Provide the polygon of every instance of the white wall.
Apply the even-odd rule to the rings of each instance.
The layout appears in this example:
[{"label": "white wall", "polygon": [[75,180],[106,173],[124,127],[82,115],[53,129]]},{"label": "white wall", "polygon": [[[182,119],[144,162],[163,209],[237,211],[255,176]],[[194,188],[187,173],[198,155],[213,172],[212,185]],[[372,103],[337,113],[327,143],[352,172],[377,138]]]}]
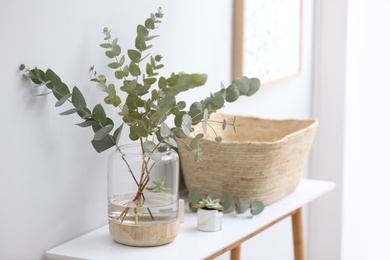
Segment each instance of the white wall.
[{"label": "white wall", "polygon": [[335,192],[315,203],[311,210],[310,249],[309,259],[317,260],[340,259],[345,260],[390,259],[387,235],[390,231],[388,220],[390,216],[386,206],[390,193],[388,188],[390,168],[387,160],[388,154],[387,147],[390,143],[388,118],[390,90],[387,86],[390,51],[388,47],[390,43],[389,14],[390,2],[386,0],[357,0],[349,1],[329,0],[327,1],[316,1],[317,19],[315,39],[315,55],[317,62],[315,68],[315,91],[314,114],[322,118],[313,163],[313,177],[336,181],[338,186]]},{"label": "white wall", "polygon": [[390,167],[388,162],[389,154],[388,147],[390,143],[390,124],[387,120],[389,116],[390,106],[389,100],[390,90],[388,82],[390,53],[390,29],[388,25],[390,21],[390,2],[386,0],[357,0],[349,2],[348,36],[347,105],[345,167],[344,177],[342,242],[341,259],[345,260],[382,259],[390,259],[390,252],[388,248],[388,235],[390,231],[390,212],[387,207],[390,196],[388,185],[390,181]]},{"label": "white wall", "polygon": [[[91,106],[101,101],[102,96],[89,81],[88,69],[92,64],[101,72],[108,72],[105,66],[107,62],[99,45],[102,41],[101,29],[107,25],[125,46],[133,45],[135,25],[142,21],[160,5],[162,1],[126,1],[122,0],[104,1],[87,0],[83,1],[18,0],[2,1],[0,11],[0,30],[2,37],[0,44],[0,69],[2,77],[2,101],[0,107],[2,118],[0,137],[0,199],[1,203],[0,226],[0,259],[43,259],[44,251],[94,229],[106,223],[106,154],[96,154],[89,142],[92,137],[90,130],[73,126],[80,121],[74,116],[58,116],[62,109],[55,109],[52,97],[34,97],[35,92],[18,71],[19,64],[24,63],[29,66],[52,67],[70,87],[77,85],[84,93]],[[167,74],[171,71],[204,72],[209,74],[209,85],[191,96],[200,97],[219,88],[221,80],[228,84],[231,75],[232,1],[220,0],[209,1],[171,0],[162,4],[166,15],[160,29],[160,38],[154,41],[157,50],[163,54]],[[295,80],[263,89],[254,98],[242,101],[225,110],[243,114],[282,118],[305,118],[310,116],[311,96],[311,2],[306,0],[306,11],[304,67],[304,77]],[[268,231],[253,245],[265,259],[293,259],[289,220],[283,224]],[[242,259],[252,259],[258,256],[258,251],[245,251]]]}]

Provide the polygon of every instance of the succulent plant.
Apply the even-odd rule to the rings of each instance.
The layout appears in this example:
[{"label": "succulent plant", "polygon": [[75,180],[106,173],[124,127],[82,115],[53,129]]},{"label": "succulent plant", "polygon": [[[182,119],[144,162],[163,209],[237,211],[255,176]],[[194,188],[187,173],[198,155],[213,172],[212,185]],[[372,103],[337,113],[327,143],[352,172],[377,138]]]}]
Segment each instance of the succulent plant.
[{"label": "succulent plant", "polygon": [[221,211],[223,210],[223,206],[220,204],[219,199],[213,199],[209,196],[205,197],[207,198],[201,200],[198,204],[195,205],[195,207],[199,209],[212,210],[216,210]]}]

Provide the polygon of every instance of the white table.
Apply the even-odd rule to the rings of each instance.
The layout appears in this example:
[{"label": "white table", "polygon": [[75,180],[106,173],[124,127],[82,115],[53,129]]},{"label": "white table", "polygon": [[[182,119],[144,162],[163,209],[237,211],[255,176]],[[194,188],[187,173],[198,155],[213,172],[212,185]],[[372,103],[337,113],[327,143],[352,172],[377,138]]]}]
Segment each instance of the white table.
[{"label": "white table", "polygon": [[196,213],[185,213],[185,222],[181,224],[179,234],[175,241],[167,245],[156,247],[150,247],[146,248],[138,247],[131,247],[118,244],[112,240],[109,233],[108,226],[104,226],[100,228],[45,252],[48,259],[61,260],[77,259],[108,260],[138,259],[147,260],[152,259],[189,260],[212,259],[226,252],[231,250],[231,259],[240,259],[240,246],[243,242],[260,233],[269,227],[290,216],[292,217],[292,224],[294,240],[294,251],[296,260],[305,259],[303,233],[302,207],[330,191],[335,187],[335,183],[323,181],[302,179],[299,185],[295,191],[281,200],[267,206],[261,214],[252,218],[249,213],[244,215],[228,214],[224,214],[222,231],[214,232],[203,232],[196,230]]}]

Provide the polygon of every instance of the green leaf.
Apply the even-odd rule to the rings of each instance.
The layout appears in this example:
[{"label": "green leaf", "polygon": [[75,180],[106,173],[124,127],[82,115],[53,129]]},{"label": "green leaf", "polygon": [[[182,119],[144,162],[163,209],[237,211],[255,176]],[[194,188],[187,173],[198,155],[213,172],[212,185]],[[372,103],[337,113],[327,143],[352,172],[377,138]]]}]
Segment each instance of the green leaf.
[{"label": "green leaf", "polygon": [[151,64],[147,63],[146,68],[146,72],[149,76],[153,75],[153,69]]},{"label": "green leaf", "polygon": [[88,127],[93,125],[97,123],[96,122],[95,120],[87,120],[81,123],[75,124],[81,127]]},{"label": "green leaf", "polygon": [[72,96],[71,92],[70,94],[69,92],[68,94],[64,96],[59,100],[56,102],[55,107],[58,107],[64,104],[68,99],[68,98]]},{"label": "green leaf", "polygon": [[224,212],[227,213],[233,212],[235,208],[233,201],[233,198],[231,194],[227,192],[223,192],[221,198],[221,203],[224,209]]},{"label": "green leaf", "polygon": [[62,82],[59,76],[50,69],[48,69],[45,74],[48,81],[49,79],[50,83],[47,84],[47,85],[50,89],[58,87],[61,87],[62,83]]},{"label": "green leaf", "polygon": [[115,57],[115,53],[111,50],[109,50],[105,52],[105,55],[109,58],[114,58]]},{"label": "green leaf", "polygon": [[112,69],[116,69],[120,67],[121,65],[121,64],[117,62],[112,62],[114,63],[110,63],[109,62],[108,67]]},{"label": "green leaf", "polygon": [[162,138],[164,138],[168,137],[172,134],[171,130],[167,124],[166,123],[162,123],[160,129],[160,133]]},{"label": "green leaf", "polygon": [[224,118],[222,124],[222,129],[225,130],[226,129],[227,121],[226,123],[226,118]]},{"label": "green leaf", "polygon": [[54,95],[57,99],[58,100],[62,99],[62,97],[70,93],[69,89],[66,84],[62,83],[61,84],[60,86],[55,86],[53,90],[53,93]]},{"label": "green leaf", "polygon": [[204,138],[204,134],[202,133],[200,133],[196,135],[195,138],[199,140],[203,138]]},{"label": "green leaf", "polygon": [[96,141],[98,140],[92,140],[91,142],[95,150],[99,153],[108,149],[114,146],[115,144],[112,140],[110,136],[106,135],[103,139]]},{"label": "green leaf", "polygon": [[169,137],[167,138],[166,139],[165,137],[164,142],[172,146],[173,147],[177,148],[177,144],[176,142],[173,138]]},{"label": "green leaf", "polygon": [[148,135],[148,133],[146,129],[140,126],[136,126],[134,125],[130,127],[130,133],[136,134],[139,137],[147,137]]},{"label": "green leaf", "polygon": [[81,109],[79,108],[74,108],[70,109],[59,114],[62,115],[69,115],[77,112]]},{"label": "green leaf", "polygon": [[156,78],[146,78],[143,80],[145,84],[149,85],[153,85],[157,80]]},{"label": "green leaf", "polygon": [[139,139],[139,135],[138,134],[134,132],[130,132],[129,135],[130,140],[135,141],[137,141]]},{"label": "green leaf", "polygon": [[133,62],[131,62],[129,68],[130,74],[135,77],[141,75],[141,71],[138,65],[137,65]]},{"label": "green leaf", "polygon": [[203,132],[206,133],[207,133],[207,123],[209,116],[208,109],[205,109],[204,111],[202,124]]},{"label": "green leaf", "polygon": [[78,108],[82,108],[86,107],[86,102],[82,94],[78,88],[76,87],[74,87],[72,93],[72,102],[74,106]]},{"label": "green leaf", "polygon": [[232,102],[236,101],[239,97],[240,93],[236,85],[235,84],[231,84],[226,90],[226,95],[225,100],[228,102]]},{"label": "green leaf", "polygon": [[122,55],[122,56],[119,62],[121,66],[124,64],[125,60],[125,55]]},{"label": "green leaf", "polygon": [[137,34],[138,36],[142,36],[144,38],[148,36],[149,34],[149,33],[148,29],[144,26],[139,24],[137,27]]},{"label": "green leaf", "polygon": [[117,71],[115,71],[115,77],[118,79],[123,79],[125,76],[124,72],[119,70]]},{"label": "green leaf", "polygon": [[215,105],[217,109],[220,109],[224,107],[224,100],[225,100],[223,96],[220,92],[216,92],[212,98],[211,97],[211,102]]},{"label": "green leaf", "polygon": [[242,77],[240,77],[233,80],[233,84],[235,84],[236,85],[238,90],[239,90],[240,95],[245,95],[247,94],[249,90],[249,86],[250,82],[248,78],[244,76]]},{"label": "green leaf", "polygon": [[128,55],[131,60],[132,61],[136,63],[140,62],[141,57],[141,53],[138,51],[133,49],[129,49],[128,51]]},{"label": "green leaf", "polygon": [[149,29],[155,29],[155,24],[153,19],[152,18],[148,18],[145,22],[145,27]]},{"label": "green leaf", "polygon": [[114,126],[112,125],[109,125],[102,127],[100,130],[95,133],[93,140],[97,141],[101,140],[110,133]]},{"label": "green leaf", "polygon": [[222,137],[220,136],[216,136],[215,139],[215,141],[219,143],[222,142]]},{"label": "green leaf", "polygon": [[186,138],[188,135],[185,134],[181,128],[175,127],[176,128],[172,128],[174,129],[172,130],[176,138]]},{"label": "green leaf", "polygon": [[102,125],[104,126],[106,124],[106,120],[107,120],[106,114],[103,107],[99,104],[95,106],[93,110],[93,114],[92,117],[98,122]]},{"label": "green leaf", "polygon": [[99,45],[103,48],[111,48],[112,46],[112,45],[108,43],[104,43]]},{"label": "green leaf", "polygon": [[147,48],[146,43],[144,37],[138,35],[136,38],[135,42],[135,46],[137,50],[141,51],[141,52],[146,50]]},{"label": "green leaf", "polygon": [[207,75],[205,74],[198,74],[194,73],[196,74],[191,74],[192,81],[193,80],[196,84],[197,86],[201,86],[205,84],[207,80]]},{"label": "green leaf", "polygon": [[150,141],[146,141],[143,143],[143,147],[145,151],[145,152],[149,153],[153,153],[156,147],[156,144],[154,142]]},{"label": "green leaf", "polygon": [[261,84],[259,79],[255,78],[251,78],[250,80],[250,84],[249,89],[246,95],[249,96],[251,96],[256,93],[259,89]]},{"label": "green leaf", "polygon": [[121,52],[121,49],[119,45],[113,45],[112,52],[114,55],[115,56],[119,56]]},{"label": "green leaf", "polygon": [[160,77],[158,83],[159,88],[162,89],[166,88],[167,86],[167,81],[164,77]]},{"label": "green leaf", "polygon": [[257,215],[261,213],[264,209],[264,207],[265,207],[263,203],[259,201],[253,201],[251,205],[251,214],[253,215]]},{"label": "green leaf", "polygon": [[126,100],[126,105],[127,105],[129,109],[136,109],[138,107],[143,107],[145,103],[144,102],[140,97],[135,94],[129,93]]},{"label": "green leaf", "polygon": [[239,198],[237,199],[237,203],[236,210],[237,214],[242,214],[250,208],[250,200],[246,198]]},{"label": "green leaf", "polygon": [[185,109],[186,105],[187,104],[183,101],[179,101],[178,103],[177,101],[177,106],[179,110],[181,110]]},{"label": "green leaf", "polygon": [[181,129],[183,130],[184,134],[188,136],[191,132],[192,120],[191,116],[187,114],[185,114],[182,116],[182,120]]},{"label": "green leaf", "polygon": [[113,137],[116,143],[120,142],[119,141],[120,136],[123,128],[123,124],[121,124],[121,126],[116,129],[114,133]]}]

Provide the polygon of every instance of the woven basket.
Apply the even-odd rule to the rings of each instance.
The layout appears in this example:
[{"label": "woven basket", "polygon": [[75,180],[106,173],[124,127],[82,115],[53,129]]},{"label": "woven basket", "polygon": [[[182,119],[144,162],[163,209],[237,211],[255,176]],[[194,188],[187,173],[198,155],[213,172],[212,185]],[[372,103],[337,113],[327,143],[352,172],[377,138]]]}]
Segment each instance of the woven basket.
[{"label": "woven basket", "polygon": [[[205,138],[199,144],[206,151],[202,156],[202,162],[195,162],[193,153],[188,151],[183,145],[179,148],[179,153],[184,180],[188,189],[199,187],[203,195],[210,191],[219,197],[223,191],[229,192],[235,198],[248,198],[252,200],[261,200],[266,206],[282,198],[293,191],[300,182],[308,155],[313,141],[318,122],[314,119],[308,120],[273,120],[248,117],[236,116],[236,123],[240,126],[236,127],[237,134],[230,125],[222,132],[221,123],[210,122],[215,120],[221,122],[225,117],[228,122],[233,122],[234,115],[220,114],[214,114],[209,122],[223,139],[222,144],[214,141],[215,133],[209,128]],[[196,132],[202,132],[200,124],[195,126]]]}]

